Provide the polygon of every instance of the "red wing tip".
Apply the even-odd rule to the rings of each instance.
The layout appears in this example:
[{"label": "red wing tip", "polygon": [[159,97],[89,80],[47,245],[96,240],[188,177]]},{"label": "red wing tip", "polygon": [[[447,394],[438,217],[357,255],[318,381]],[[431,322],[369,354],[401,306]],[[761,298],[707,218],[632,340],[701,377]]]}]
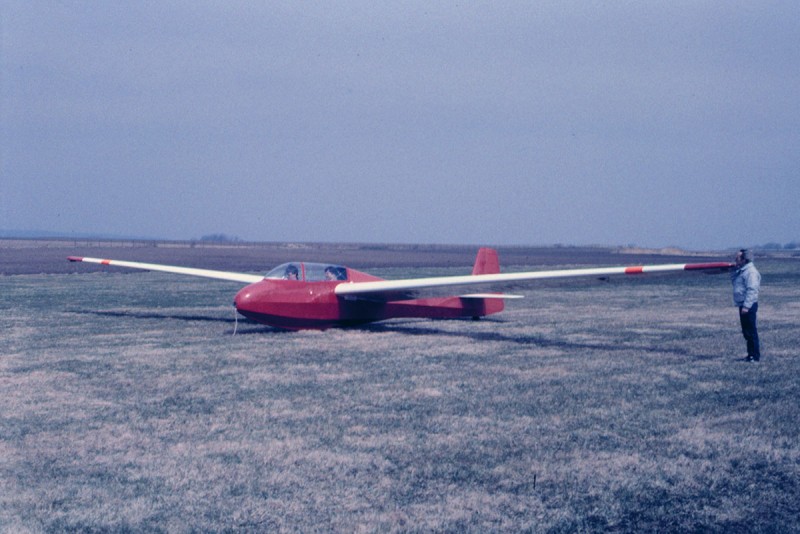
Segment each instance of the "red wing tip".
[{"label": "red wing tip", "polygon": [[717,263],[710,263],[688,264],[683,268],[686,270],[711,270],[715,269],[722,270],[730,269],[736,266],[732,263],[719,262]]},{"label": "red wing tip", "polygon": [[70,256],[66,259],[71,262],[79,262],[83,261],[83,257]]}]

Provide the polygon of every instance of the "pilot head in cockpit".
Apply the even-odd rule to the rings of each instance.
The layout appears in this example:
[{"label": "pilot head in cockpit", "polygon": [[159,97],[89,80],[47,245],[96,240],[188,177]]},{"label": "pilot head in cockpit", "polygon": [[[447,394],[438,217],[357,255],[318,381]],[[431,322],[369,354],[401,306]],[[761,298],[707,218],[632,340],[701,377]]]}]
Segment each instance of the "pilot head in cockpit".
[{"label": "pilot head in cockpit", "polygon": [[299,273],[298,268],[294,265],[289,265],[286,269],[284,275],[284,279],[289,280],[299,280]]}]

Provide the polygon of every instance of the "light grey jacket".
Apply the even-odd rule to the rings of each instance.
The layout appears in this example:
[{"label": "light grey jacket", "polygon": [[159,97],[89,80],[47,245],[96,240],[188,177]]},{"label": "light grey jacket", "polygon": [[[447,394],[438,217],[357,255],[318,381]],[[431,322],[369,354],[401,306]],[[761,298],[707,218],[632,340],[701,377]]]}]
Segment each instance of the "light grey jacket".
[{"label": "light grey jacket", "polygon": [[733,298],[734,304],[738,307],[751,308],[758,300],[758,295],[760,286],[761,276],[754,264],[751,262],[732,272],[731,277],[733,288]]}]

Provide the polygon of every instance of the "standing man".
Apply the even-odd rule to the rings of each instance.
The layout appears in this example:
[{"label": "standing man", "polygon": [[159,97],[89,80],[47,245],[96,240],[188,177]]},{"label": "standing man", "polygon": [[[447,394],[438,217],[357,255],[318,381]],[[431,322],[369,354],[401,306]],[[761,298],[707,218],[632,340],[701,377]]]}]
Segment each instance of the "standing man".
[{"label": "standing man", "polygon": [[753,256],[751,251],[747,249],[741,249],[737,254],[735,259],[736,269],[731,274],[734,304],[738,307],[741,327],[743,335],[747,342],[747,350],[748,354],[744,361],[760,361],[760,348],[757,327],[758,295],[760,286],[761,276],[753,263]]}]

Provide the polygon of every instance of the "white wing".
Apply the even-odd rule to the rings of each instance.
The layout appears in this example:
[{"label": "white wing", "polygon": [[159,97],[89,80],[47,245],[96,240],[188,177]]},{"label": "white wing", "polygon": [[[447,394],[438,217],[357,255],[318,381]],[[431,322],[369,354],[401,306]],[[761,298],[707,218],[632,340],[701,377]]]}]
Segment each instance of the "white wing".
[{"label": "white wing", "polygon": [[239,282],[247,284],[258,282],[263,280],[263,276],[241,273],[183,267],[127,261],[72,256],[67,259],[73,262],[83,262],[122,267],[179,274],[202,277],[223,280]]},{"label": "white wing", "polygon": [[[357,282],[339,284],[335,289],[336,294],[345,298],[360,298],[372,300],[405,300],[419,298],[420,294],[428,290],[445,288],[455,290],[462,288],[479,288],[485,291],[500,291],[511,288],[518,288],[522,285],[539,280],[566,278],[591,277],[602,278],[615,275],[633,275],[649,273],[659,273],[689,271],[716,273],[727,271],[733,266],[729,263],[705,263],[701,264],[667,264],[661,265],[595,268],[542,271],[421,278],[391,281]],[[469,294],[462,297],[486,297],[486,294]],[[493,295],[497,297],[514,298],[510,295]]]}]

